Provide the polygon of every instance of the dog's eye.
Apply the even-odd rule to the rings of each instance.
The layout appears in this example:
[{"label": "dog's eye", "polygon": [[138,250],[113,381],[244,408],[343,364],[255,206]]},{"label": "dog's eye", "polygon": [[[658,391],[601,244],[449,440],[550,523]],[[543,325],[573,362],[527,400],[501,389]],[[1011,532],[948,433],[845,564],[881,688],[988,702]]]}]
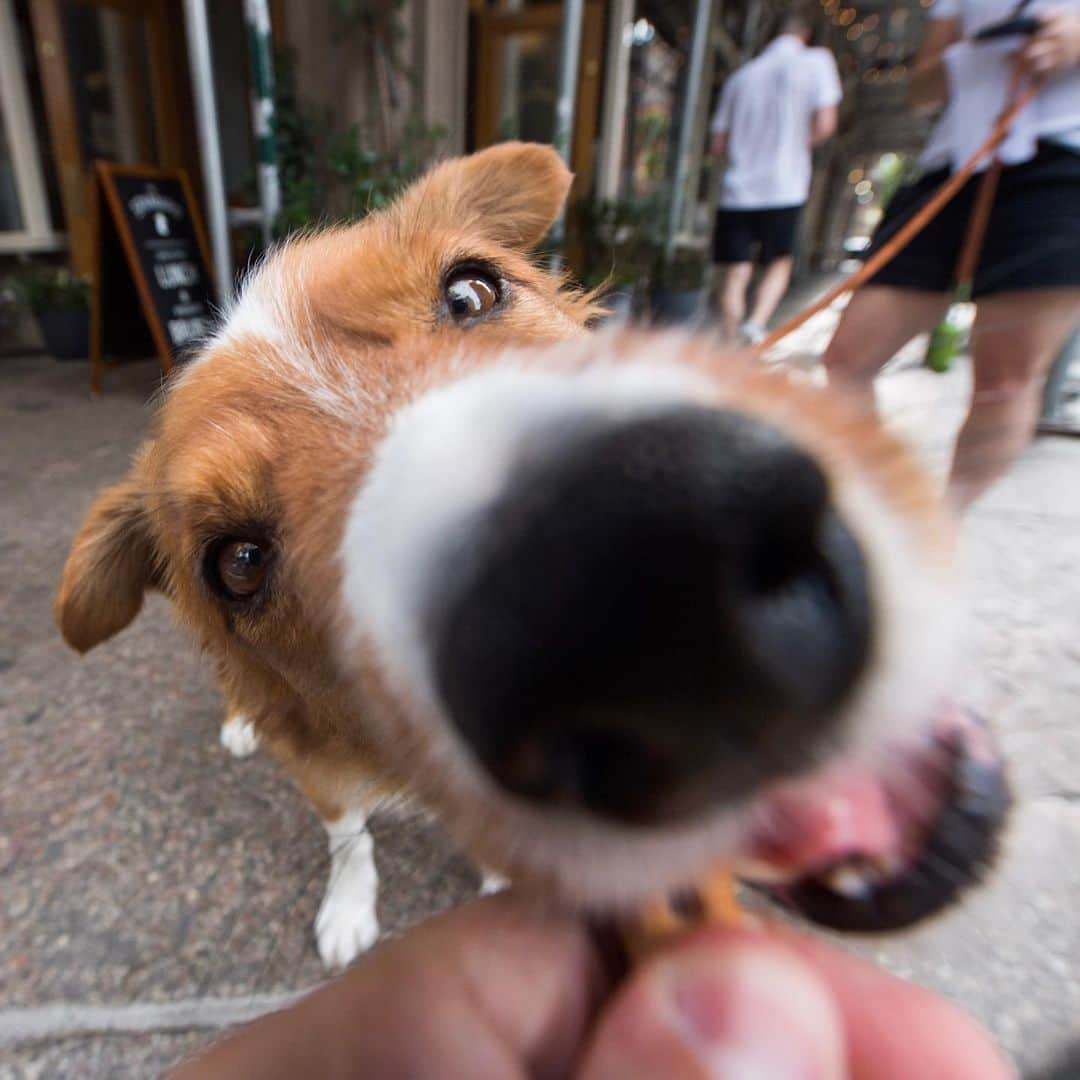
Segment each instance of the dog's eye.
[{"label": "dog's eye", "polygon": [[246,539],[227,540],[218,547],[215,558],[216,577],[226,595],[232,599],[246,599],[257,593],[265,581],[268,565],[268,552],[262,544]]},{"label": "dog's eye", "polygon": [[490,275],[473,267],[453,271],[446,281],[444,292],[446,304],[452,318],[457,322],[468,322],[486,314],[499,305],[501,298],[499,283]]}]

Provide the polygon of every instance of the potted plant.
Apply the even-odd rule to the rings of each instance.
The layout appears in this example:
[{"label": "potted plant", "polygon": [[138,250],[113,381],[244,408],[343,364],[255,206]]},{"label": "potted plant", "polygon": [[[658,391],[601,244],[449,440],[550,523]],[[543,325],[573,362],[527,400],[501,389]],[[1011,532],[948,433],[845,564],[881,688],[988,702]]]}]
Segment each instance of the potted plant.
[{"label": "potted plant", "polygon": [[21,314],[21,304],[13,283],[8,280],[0,280],[0,355],[5,355],[8,343],[16,339],[18,334]]},{"label": "potted plant", "polygon": [[651,215],[649,201],[640,199],[602,200],[585,199],[576,206],[574,243],[580,255],[581,275],[585,285],[600,292],[600,300],[607,310],[609,319],[623,320],[632,317],[637,308],[640,294],[648,280],[653,246],[650,235],[650,223],[655,215]]},{"label": "potted plant", "polygon": [[651,309],[654,321],[658,323],[683,323],[700,321],[704,316],[706,264],[704,252],[695,248],[681,248],[674,251],[670,257],[662,250],[657,257],[652,284]]},{"label": "potted plant", "polygon": [[89,349],[89,282],[87,278],[72,271],[68,267],[40,266],[22,272],[13,278],[14,289],[25,305],[35,315],[47,351],[59,360],[86,359]]},{"label": "potted plant", "polygon": [[380,0],[336,0],[335,7],[344,37],[355,35],[355,46],[371,56],[382,75],[368,83],[366,123],[341,128],[333,111],[306,102],[298,95],[295,57],[289,49],[279,50],[275,58],[275,105],[282,206],[275,224],[275,236],[282,238],[317,223],[357,219],[386,205],[436,159],[447,132],[439,125],[429,126],[416,114],[405,114],[392,121],[390,103],[401,95],[397,85],[413,78],[396,54],[405,33],[400,29],[401,2],[385,3]]}]

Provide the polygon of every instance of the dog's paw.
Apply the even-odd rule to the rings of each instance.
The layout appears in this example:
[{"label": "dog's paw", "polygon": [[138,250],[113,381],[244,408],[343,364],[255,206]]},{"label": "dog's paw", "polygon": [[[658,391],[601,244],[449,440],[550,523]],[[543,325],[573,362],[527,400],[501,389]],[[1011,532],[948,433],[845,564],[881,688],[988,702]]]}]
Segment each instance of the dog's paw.
[{"label": "dog's paw", "polygon": [[485,896],[503,892],[509,887],[509,880],[496,872],[484,870],[482,876],[479,891],[479,896]]},{"label": "dog's paw", "polygon": [[251,755],[257,749],[259,742],[258,735],[252,722],[247,719],[243,714],[233,714],[226,719],[220,730],[220,743],[234,757],[243,758]]},{"label": "dog's paw", "polygon": [[380,935],[374,902],[347,902],[350,898],[345,896],[337,897],[331,889],[325,896],[315,921],[315,932],[319,957],[327,970],[337,970],[345,967],[374,944]]},{"label": "dog's paw", "polygon": [[344,816],[338,821],[327,826],[331,855],[330,875],[325,894],[315,922],[315,932],[319,954],[326,969],[336,969],[346,966],[361,953],[373,945],[380,934],[376,911],[378,877],[373,856],[373,842],[364,814],[357,812]]}]

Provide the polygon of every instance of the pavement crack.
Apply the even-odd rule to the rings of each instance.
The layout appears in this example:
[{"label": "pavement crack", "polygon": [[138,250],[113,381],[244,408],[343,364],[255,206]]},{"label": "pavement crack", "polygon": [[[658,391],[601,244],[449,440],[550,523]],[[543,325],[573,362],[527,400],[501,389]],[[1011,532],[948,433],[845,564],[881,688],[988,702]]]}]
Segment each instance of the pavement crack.
[{"label": "pavement crack", "polygon": [[70,1002],[57,1002],[33,1007],[0,1009],[0,1047],[4,1047],[107,1034],[138,1034],[224,1028],[247,1022],[268,1012],[275,1011],[294,1003],[305,991],[253,994],[232,998],[209,997],[159,1002],[134,1002],[118,1004],[92,1005]]},{"label": "pavement crack", "polygon": [[1063,802],[1067,804],[1080,804],[1080,790],[1062,789],[1062,790],[1047,792],[1037,796],[1036,801]]}]

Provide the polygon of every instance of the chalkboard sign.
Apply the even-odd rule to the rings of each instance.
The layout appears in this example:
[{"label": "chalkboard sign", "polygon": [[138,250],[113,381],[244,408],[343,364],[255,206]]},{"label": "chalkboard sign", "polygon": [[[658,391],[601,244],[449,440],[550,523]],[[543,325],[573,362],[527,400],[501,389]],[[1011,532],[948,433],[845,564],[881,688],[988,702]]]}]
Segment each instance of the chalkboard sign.
[{"label": "chalkboard sign", "polygon": [[157,352],[166,375],[209,333],[214,321],[214,298],[205,233],[187,176],[182,170],[167,170],[97,161],[95,173],[94,218],[95,270],[91,320],[91,378],[93,391],[100,391],[106,356],[144,355]]}]

